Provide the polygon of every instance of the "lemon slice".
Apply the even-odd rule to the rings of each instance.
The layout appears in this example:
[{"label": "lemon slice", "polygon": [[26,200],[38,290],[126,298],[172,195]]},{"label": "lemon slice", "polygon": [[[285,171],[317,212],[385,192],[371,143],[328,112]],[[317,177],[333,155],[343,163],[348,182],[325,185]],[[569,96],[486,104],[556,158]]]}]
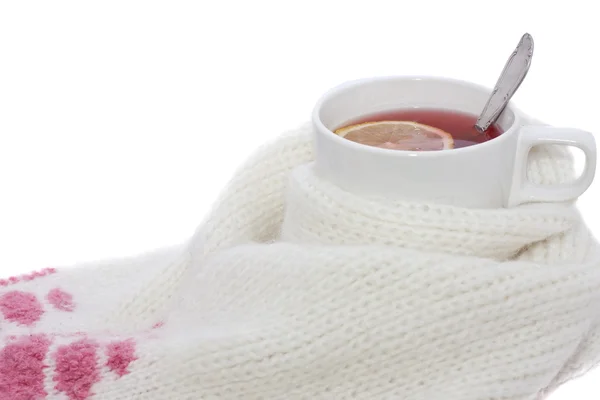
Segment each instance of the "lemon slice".
[{"label": "lemon slice", "polygon": [[352,141],[366,145],[382,148],[390,149],[416,151],[428,151],[450,149],[454,148],[454,141],[452,135],[447,132],[437,128],[423,124],[409,121],[376,121],[357,124],[338,129],[334,132],[340,136]]}]

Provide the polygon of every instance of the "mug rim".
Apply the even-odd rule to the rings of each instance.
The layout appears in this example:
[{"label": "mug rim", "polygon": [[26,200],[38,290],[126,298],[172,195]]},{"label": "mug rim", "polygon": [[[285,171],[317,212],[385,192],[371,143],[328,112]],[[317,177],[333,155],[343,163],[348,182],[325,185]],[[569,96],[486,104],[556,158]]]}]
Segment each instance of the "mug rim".
[{"label": "mug rim", "polygon": [[398,157],[451,157],[500,144],[508,139],[517,132],[517,128],[520,124],[521,116],[511,100],[507,105],[505,109],[510,111],[514,115],[514,119],[510,127],[504,131],[497,137],[488,141],[470,146],[459,148],[455,148],[450,151],[414,151],[408,150],[388,149],[370,146],[345,139],[341,137],[325,126],[320,117],[320,112],[323,106],[328,100],[339,92],[343,90],[377,82],[394,80],[399,81],[419,81],[424,80],[436,82],[445,82],[460,85],[471,89],[488,92],[492,92],[490,88],[476,83],[459,79],[429,75],[401,75],[397,76],[383,76],[357,79],[344,82],[326,91],[319,99],[313,109],[312,114],[312,121],[318,133],[327,135],[342,146],[348,146],[353,148],[358,151],[365,151],[388,156],[394,154]]}]

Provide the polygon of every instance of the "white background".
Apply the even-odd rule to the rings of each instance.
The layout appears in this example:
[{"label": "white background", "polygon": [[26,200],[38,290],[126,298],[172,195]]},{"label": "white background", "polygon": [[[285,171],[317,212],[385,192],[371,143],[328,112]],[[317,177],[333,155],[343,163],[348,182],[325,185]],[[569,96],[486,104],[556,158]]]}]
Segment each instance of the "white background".
[{"label": "white background", "polygon": [[[183,241],[193,230],[236,167],[259,143],[307,120],[314,102],[323,91],[345,80],[376,75],[413,74],[445,75],[492,86],[523,32],[531,32],[537,44],[530,73],[514,98],[520,108],[551,124],[578,127],[600,134],[598,37],[600,32],[593,1],[548,2],[544,1],[363,1],[147,1],[0,1],[0,275],[5,276],[43,267],[135,253]],[[600,372],[594,372],[558,390],[550,400],[600,398]],[[596,236],[600,233],[600,181],[580,199],[580,207]]]}]

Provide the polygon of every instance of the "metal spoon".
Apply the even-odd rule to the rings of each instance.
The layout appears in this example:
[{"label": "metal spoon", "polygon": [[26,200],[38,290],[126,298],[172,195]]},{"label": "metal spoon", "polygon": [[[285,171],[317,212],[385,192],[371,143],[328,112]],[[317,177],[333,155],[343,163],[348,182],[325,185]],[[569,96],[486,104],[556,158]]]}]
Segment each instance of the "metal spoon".
[{"label": "metal spoon", "polygon": [[498,118],[526,76],[530,66],[534,48],[533,37],[526,32],[522,37],[518,45],[515,50],[509,58],[487,102],[476,122],[475,126],[476,130],[483,134]]}]

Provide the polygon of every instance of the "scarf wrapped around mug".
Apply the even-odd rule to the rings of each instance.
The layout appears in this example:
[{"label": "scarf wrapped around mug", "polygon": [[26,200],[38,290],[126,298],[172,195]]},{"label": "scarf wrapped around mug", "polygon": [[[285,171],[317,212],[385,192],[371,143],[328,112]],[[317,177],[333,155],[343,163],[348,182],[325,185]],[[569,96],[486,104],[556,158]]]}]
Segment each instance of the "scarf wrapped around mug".
[{"label": "scarf wrapped around mug", "polygon": [[[193,237],[182,246],[128,259],[106,261],[73,268],[52,268],[0,281],[0,400],[51,399],[153,399],[388,399],[433,400],[542,399],[556,387],[594,366],[600,359],[600,251],[573,204],[531,204],[508,209],[470,209],[360,197],[347,193],[315,176],[312,166],[311,128],[307,125],[288,133],[264,147],[240,169]],[[540,184],[566,182],[573,177],[572,159],[564,151],[547,146],[531,152],[529,178]]]}]

